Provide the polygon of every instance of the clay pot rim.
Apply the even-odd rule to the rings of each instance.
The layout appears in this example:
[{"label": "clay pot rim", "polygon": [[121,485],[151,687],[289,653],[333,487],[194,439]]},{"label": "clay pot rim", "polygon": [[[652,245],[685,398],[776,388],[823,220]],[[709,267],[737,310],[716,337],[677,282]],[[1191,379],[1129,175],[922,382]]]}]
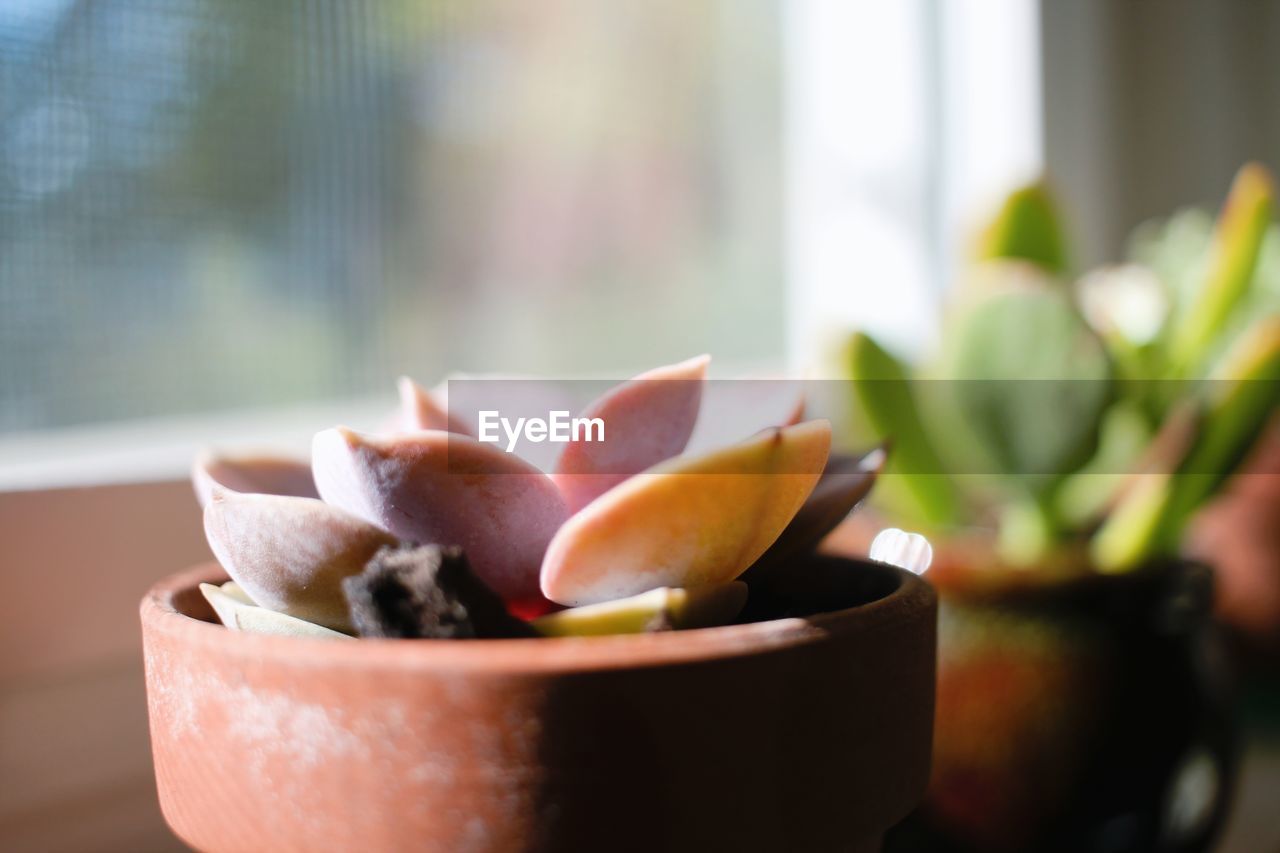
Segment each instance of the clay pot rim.
[{"label": "clay pot rim", "polygon": [[896,586],[882,597],[853,607],[812,616],[681,631],[592,637],[469,640],[361,639],[357,642],[234,632],[184,612],[184,602],[204,605],[197,585],[226,579],[225,571],[215,562],[198,565],[159,581],[145,594],[139,610],[145,629],[171,637],[179,647],[200,648],[217,647],[222,654],[296,666],[434,671],[530,673],[591,671],[650,667],[756,654],[818,642],[831,635],[849,632],[870,633],[933,606],[936,598],[932,587],[918,576],[890,565],[848,560],[862,571],[874,571],[896,580]]}]

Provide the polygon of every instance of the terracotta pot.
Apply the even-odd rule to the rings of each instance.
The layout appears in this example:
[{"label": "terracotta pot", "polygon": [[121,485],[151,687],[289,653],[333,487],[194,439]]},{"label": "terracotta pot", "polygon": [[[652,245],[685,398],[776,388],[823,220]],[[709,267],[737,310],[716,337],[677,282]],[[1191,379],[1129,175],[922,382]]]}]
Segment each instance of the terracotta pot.
[{"label": "terracotta pot", "polygon": [[196,583],[223,577],[213,565],[168,578],[149,592],[141,605],[152,738],[161,807],[180,838],[204,851],[438,850],[443,851],[568,850],[877,850],[884,831],[917,804],[927,782],[933,712],[936,602],[927,583],[885,566],[844,564],[844,611],[694,631],[598,638],[465,641],[333,641],[237,634],[216,625]]},{"label": "terracotta pot", "polygon": [[944,543],[929,574],[940,594],[939,669],[934,766],[929,792],[918,813],[896,830],[887,849],[894,851],[1022,851],[1183,853],[1210,849],[1228,807],[1236,769],[1233,726],[1211,626],[1212,574],[1204,565],[1172,561],[1118,577],[1067,569],[1069,559],[1035,570],[1015,570],[984,563],[971,551],[953,551]]}]

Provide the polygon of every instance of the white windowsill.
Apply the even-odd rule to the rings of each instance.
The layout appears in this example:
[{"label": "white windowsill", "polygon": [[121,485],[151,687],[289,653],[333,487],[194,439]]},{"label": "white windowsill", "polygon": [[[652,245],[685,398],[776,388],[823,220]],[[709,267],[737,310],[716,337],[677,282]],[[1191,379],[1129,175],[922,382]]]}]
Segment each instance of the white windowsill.
[{"label": "white windowsill", "polygon": [[365,429],[375,428],[392,410],[395,400],[387,396],[372,399],[336,401],[264,410],[244,410],[161,418],[0,436],[0,492],[99,485],[132,482],[151,482],[186,478],[195,454],[207,447],[261,448],[295,452],[304,458],[309,454],[311,438],[317,431],[339,424]]}]

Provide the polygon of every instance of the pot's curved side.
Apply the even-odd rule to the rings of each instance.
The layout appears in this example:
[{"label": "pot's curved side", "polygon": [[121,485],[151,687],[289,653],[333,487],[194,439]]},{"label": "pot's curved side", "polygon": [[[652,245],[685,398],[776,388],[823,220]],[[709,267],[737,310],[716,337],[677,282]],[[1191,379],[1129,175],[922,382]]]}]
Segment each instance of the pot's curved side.
[{"label": "pot's curved side", "polygon": [[879,836],[918,802],[928,778],[933,709],[936,602],[927,584],[903,572],[898,590],[872,604],[813,619],[623,638],[563,640],[346,642],[233,635],[206,623],[192,573],[161,584],[144,599],[142,610],[151,727],[160,797],[166,819],[184,840],[202,850],[803,850],[878,849]]},{"label": "pot's curved side", "polygon": [[1090,574],[1062,581],[1030,583],[1015,577],[1003,586],[982,575],[980,566],[954,569],[941,579],[939,678],[933,776],[929,791],[916,816],[889,839],[890,850],[965,849],[1078,853],[1087,850],[1183,852],[1211,850],[1228,810],[1236,769],[1236,745],[1228,695],[1212,665],[1217,653],[1211,624],[1212,572],[1206,565],[1170,560],[1121,576]]}]

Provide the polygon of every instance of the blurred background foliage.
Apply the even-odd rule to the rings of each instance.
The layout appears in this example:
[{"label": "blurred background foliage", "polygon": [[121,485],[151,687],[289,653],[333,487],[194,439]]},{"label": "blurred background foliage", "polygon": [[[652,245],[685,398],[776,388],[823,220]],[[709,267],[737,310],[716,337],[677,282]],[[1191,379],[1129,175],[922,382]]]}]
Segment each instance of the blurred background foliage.
[{"label": "blurred background foliage", "polygon": [[878,497],[892,518],[950,535],[977,527],[996,528],[1001,559],[1020,566],[1043,564],[1047,557],[1089,540],[1088,563],[1104,572],[1128,571],[1182,551],[1184,533],[1196,511],[1219,490],[1259,443],[1280,400],[1280,313],[1268,275],[1275,275],[1274,185],[1267,168],[1253,162],[1241,168],[1215,222],[1191,210],[1146,226],[1135,236],[1130,261],[1070,276],[1064,246],[1069,244],[1052,195],[1041,183],[1012,192],[976,246],[975,259],[951,296],[937,348],[923,363],[908,368],[863,330],[852,336],[847,355],[853,422],[864,439],[896,442]]},{"label": "blurred background foliage", "polygon": [[381,390],[387,376],[407,371],[431,381],[452,369],[606,373],[711,350],[724,359],[772,359],[782,354],[780,84],[777,4],[762,0],[514,3],[392,0],[26,0],[0,8],[0,433],[154,415],[335,398]]}]

